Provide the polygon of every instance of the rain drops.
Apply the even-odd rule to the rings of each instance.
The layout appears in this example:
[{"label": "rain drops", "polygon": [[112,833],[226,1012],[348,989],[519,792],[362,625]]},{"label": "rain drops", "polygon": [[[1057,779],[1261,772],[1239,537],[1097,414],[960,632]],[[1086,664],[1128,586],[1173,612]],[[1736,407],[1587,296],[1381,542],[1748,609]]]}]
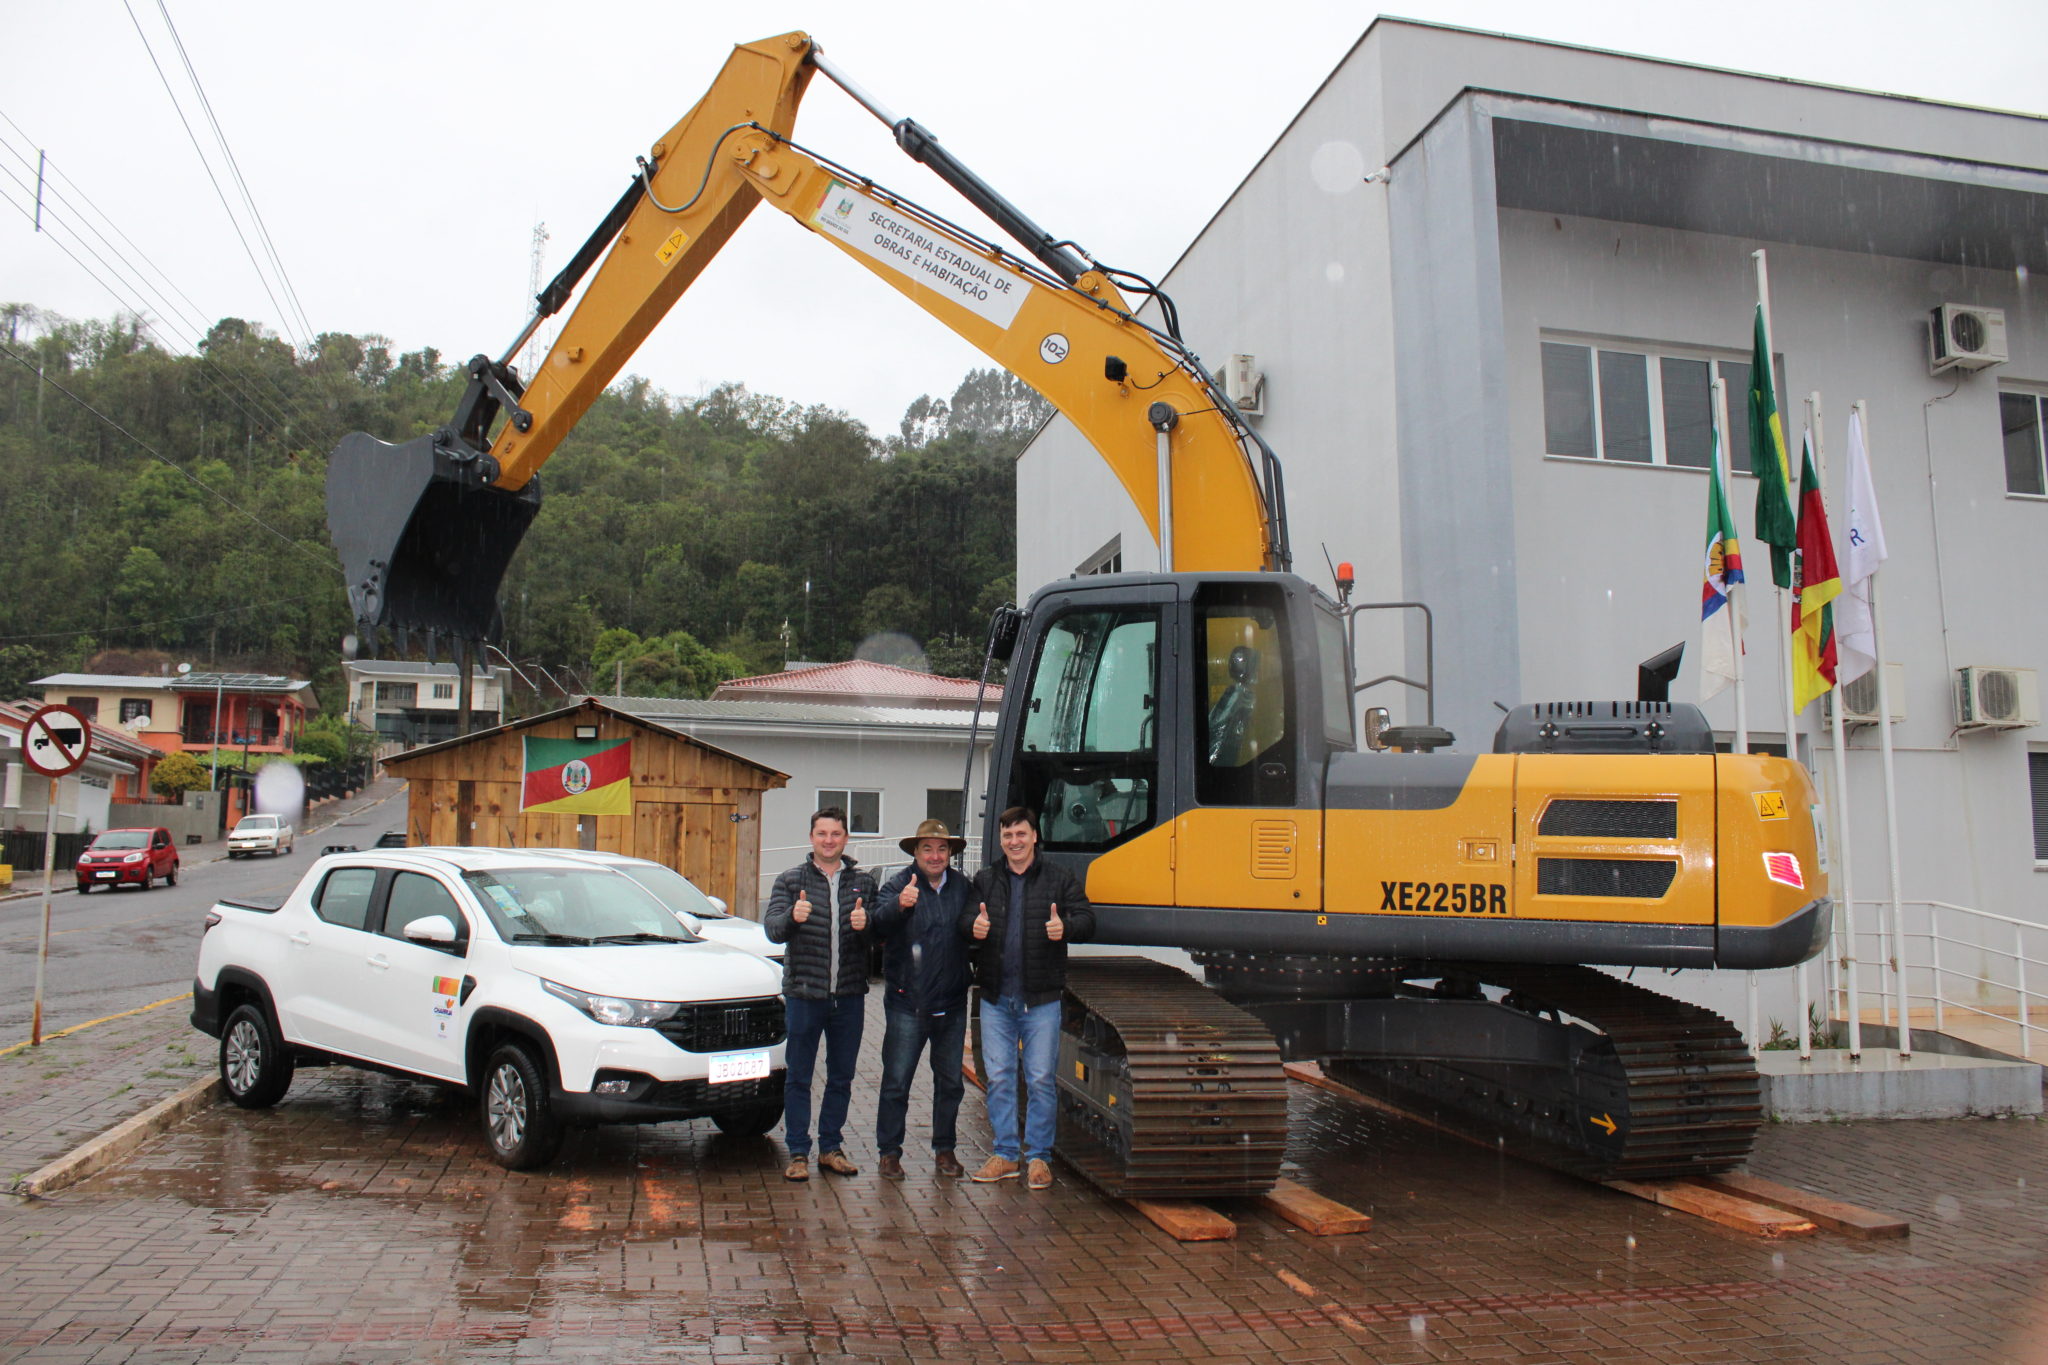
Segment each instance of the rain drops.
[{"label": "rain drops", "polygon": [[1353,143],[1339,140],[1322,143],[1311,156],[1309,167],[1311,178],[1319,189],[1332,194],[1347,192],[1363,184],[1367,170],[1366,160],[1361,150]]}]

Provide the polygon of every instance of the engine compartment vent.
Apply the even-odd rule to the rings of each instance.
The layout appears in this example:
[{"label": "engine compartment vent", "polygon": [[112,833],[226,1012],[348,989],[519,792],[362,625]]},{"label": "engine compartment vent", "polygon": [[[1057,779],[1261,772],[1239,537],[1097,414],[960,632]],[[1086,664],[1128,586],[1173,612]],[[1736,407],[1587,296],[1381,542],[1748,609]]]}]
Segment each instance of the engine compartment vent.
[{"label": "engine compartment vent", "polygon": [[1664,896],[1674,880],[1678,864],[1671,860],[1595,859],[1543,857],[1538,860],[1538,893],[1542,895],[1652,899]]},{"label": "engine compartment vent", "polygon": [[1496,732],[1493,748],[1495,753],[1552,753],[1575,754],[1620,753],[1711,754],[1715,751],[1713,731],[1699,707],[1693,704],[1649,701],[1582,701],[1572,702],[1526,703],[1509,711]]},{"label": "engine compartment vent", "polygon": [[1677,802],[1670,800],[1560,798],[1547,803],[1537,826],[1538,836],[1604,839],[1646,839],[1669,840],[1677,837]]}]

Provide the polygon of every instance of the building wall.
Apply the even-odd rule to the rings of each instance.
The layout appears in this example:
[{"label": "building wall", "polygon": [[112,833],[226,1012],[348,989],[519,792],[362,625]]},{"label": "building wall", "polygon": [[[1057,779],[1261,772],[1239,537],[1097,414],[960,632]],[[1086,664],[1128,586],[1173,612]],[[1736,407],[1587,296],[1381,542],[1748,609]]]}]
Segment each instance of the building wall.
[{"label": "building wall", "polygon": [[741,761],[607,717],[598,718],[599,739],[628,738],[633,741],[632,774],[633,815],[580,815],[520,811],[524,737],[573,739],[575,725],[591,723],[589,714],[580,712],[512,733],[481,736],[467,744],[387,762],[389,771],[408,782],[408,841],[414,845],[588,848],[654,859],[676,868],[707,892],[742,908],[753,905],[742,871],[758,863],[761,796],[773,776]]},{"label": "building wall", "polygon": [[[765,899],[774,875],[808,856],[808,820],[821,788],[881,791],[881,837],[853,839],[849,852],[865,866],[906,862],[897,844],[925,818],[927,789],[958,789],[964,776],[966,736],[906,736],[881,730],[869,735],[814,733],[791,729],[775,734],[712,723],[684,722],[679,728],[790,775],[787,786],[764,794],[761,811],[757,886],[746,904]],[[983,738],[977,756],[968,804],[971,828],[980,830],[980,796],[986,784],[988,740]]]}]

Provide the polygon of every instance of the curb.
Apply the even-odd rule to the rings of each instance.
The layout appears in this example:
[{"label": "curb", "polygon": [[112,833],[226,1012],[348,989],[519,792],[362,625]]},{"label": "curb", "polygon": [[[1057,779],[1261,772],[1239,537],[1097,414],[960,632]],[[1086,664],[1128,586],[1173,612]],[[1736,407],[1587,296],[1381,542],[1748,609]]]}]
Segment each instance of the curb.
[{"label": "curb", "polygon": [[11,1191],[22,1198],[35,1199],[75,1183],[122,1160],[148,1140],[174,1126],[189,1115],[214,1103],[220,1091],[221,1081],[215,1076],[199,1080],[103,1133],[18,1181]]}]

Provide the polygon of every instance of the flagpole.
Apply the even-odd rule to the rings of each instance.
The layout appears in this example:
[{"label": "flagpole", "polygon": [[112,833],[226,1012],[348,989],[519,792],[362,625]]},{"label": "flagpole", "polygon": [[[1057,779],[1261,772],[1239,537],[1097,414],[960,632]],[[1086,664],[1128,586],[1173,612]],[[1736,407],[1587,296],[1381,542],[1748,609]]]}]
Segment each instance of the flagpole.
[{"label": "flagpole", "polygon": [[[1749,752],[1748,724],[1743,662],[1742,584],[1730,584],[1727,590],[1729,602],[1729,626],[1732,638],[1735,733],[1732,753],[1745,754]],[[1727,497],[1727,452],[1731,449],[1728,440],[1727,386],[1725,379],[1717,378],[1712,381],[1713,407],[1712,416],[1718,427],[1714,435],[1717,456],[1711,476],[1721,481],[1720,491],[1724,507],[1733,507]]]},{"label": "flagpole", "polygon": [[[1776,593],[1780,629],[1779,670],[1785,707],[1785,752],[1787,758],[1798,761],[1793,671],[1791,663],[1791,602],[1784,588],[1778,587]],[[1771,365],[1775,353],[1768,280],[1767,256],[1764,250],[1753,251],[1758,298],[1764,336],[1764,363]],[[1797,508],[1789,445],[1782,463],[1781,475],[1786,482],[1788,499]],[[1767,377],[1775,393],[1775,373],[1767,373]]]},{"label": "flagpole", "polygon": [[[1898,1049],[1902,1058],[1910,1058],[1912,1048],[1908,1006],[1904,920],[1900,884],[1897,796],[1891,727],[1891,712],[1876,569],[1867,579],[1877,684],[1879,734],[1888,847],[1888,867],[1899,1026]],[[1860,427],[1867,462],[1869,437],[1866,400],[1859,400],[1852,406],[1852,419]],[[1934,981],[1931,986],[1938,995],[1939,981]]]},{"label": "flagpole", "polygon": [[[1849,1012],[1850,1054],[1852,1061],[1861,1057],[1859,977],[1855,941],[1854,902],[1845,731],[1839,689],[1830,710],[1834,804],[1833,861],[1839,865],[1842,890],[1839,919],[1846,931],[1844,937],[1848,952],[1847,976],[1851,1007]],[[1816,390],[1807,397],[1809,428],[1817,471],[1823,490],[1826,486],[1826,467],[1821,396]],[[1804,964],[1799,968],[1803,979]]]}]

